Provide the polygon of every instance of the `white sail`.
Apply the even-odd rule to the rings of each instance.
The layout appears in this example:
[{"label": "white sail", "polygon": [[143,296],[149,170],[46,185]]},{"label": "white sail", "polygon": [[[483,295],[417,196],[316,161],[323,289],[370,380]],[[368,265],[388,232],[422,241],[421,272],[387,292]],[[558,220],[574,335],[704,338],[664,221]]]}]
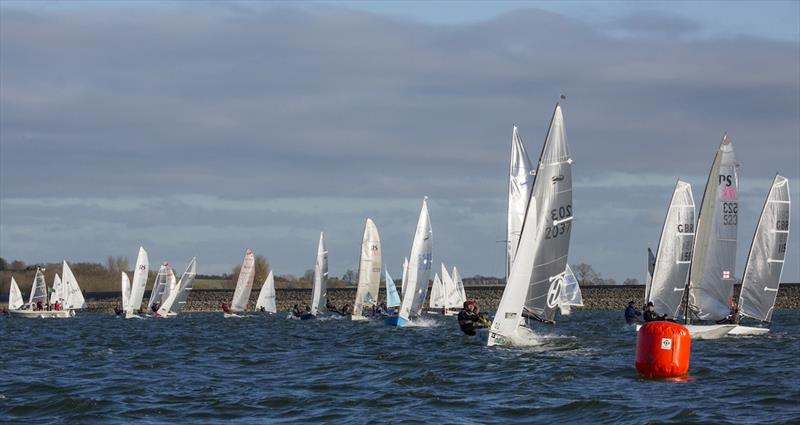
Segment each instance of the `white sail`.
[{"label": "white sail", "polygon": [[377,227],[371,219],[367,217],[362,239],[359,263],[358,285],[353,310],[353,316],[362,316],[363,309],[371,307],[377,304],[380,285],[382,262],[381,249],[381,245]]},{"label": "white sail", "polygon": [[270,313],[276,313],[277,309],[276,304],[276,295],[274,277],[271,269],[267,277],[263,283],[258,296],[255,308],[256,311],[261,311],[261,307],[265,309],[263,310]]},{"label": "white sail", "polygon": [[738,211],[738,167],[731,142],[725,133],[714,159],[706,186],[697,221],[692,263],[690,267],[689,302],[691,314],[702,320],[720,320],[728,316],[732,306],[737,237]]},{"label": "white sail", "polygon": [[397,290],[393,280],[389,274],[387,269],[385,271],[385,275],[386,295],[387,299],[386,303],[388,308],[399,307],[401,303],[400,297]]},{"label": "white sail", "polygon": [[559,280],[560,294],[558,303],[561,314],[565,315],[569,314],[572,306],[583,306],[583,302],[582,293],[578,281],[569,265],[567,265],[565,272],[557,278]]},{"label": "white sail", "polygon": [[50,299],[49,303],[52,305],[58,302],[63,305],[64,301],[66,297],[65,292],[65,288],[60,277],[57,272],[54,277],[53,285],[50,294]]},{"label": "white sail", "polygon": [[28,304],[35,308],[40,301],[44,306],[47,302],[47,288],[42,268],[37,268],[37,270],[33,281]]},{"label": "white sail", "polygon": [[407,268],[407,283],[406,289],[403,293],[403,298],[398,317],[408,321],[410,317],[419,315],[428,289],[432,263],[432,233],[427,204],[427,196],[423,201],[417,225]]},{"label": "white sail", "polygon": [[537,248],[536,241],[538,235],[536,197],[530,197],[528,205],[526,215],[517,255],[522,260],[514,262],[505,287],[492,324],[487,344],[490,346],[511,344],[518,336],[518,328],[524,322],[523,311],[530,281],[533,274],[533,269],[530,264],[535,256]]},{"label": "white sail", "polygon": [[779,174],[774,179],[761,214],[754,236],[745,268],[739,302],[739,315],[770,323],[779,287],[786,253],[790,226],[790,196],[788,180]]},{"label": "white sail", "polygon": [[467,298],[463,281],[458,271],[457,267],[453,267],[452,279],[455,285],[458,292],[461,303],[463,306],[463,302],[467,301]]},{"label": "white sail", "polygon": [[[571,159],[569,153],[563,117],[561,107],[557,103],[538,164],[532,191],[537,200],[536,238],[534,242],[536,248],[534,258],[524,259],[533,270],[529,284],[525,307],[527,313],[540,320],[549,322],[554,320],[558,299],[559,284],[552,279],[566,270],[573,216],[572,195]],[[527,216],[523,227],[527,226]]]},{"label": "white sail", "polygon": [[190,294],[196,274],[196,257],[193,257],[184,273],[181,276],[180,280],[170,292],[165,300],[161,304],[157,312],[159,316],[166,317],[178,314],[186,303]]},{"label": "white sail", "polygon": [[645,283],[645,295],[644,302],[646,305],[650,297],[651,285],[656,261],[656,257],[649,246],[647,250],[648,254],[647,267],[647,271]]},{"label": "white sail", "polygon": [[315,261],[315,265],[313,279],[312,299],[311,314],[316,316],[326,304],[327,298],[328,255],[324,239],[324,233],[320,233],[317,255]]},{"label": "white sail", "polygon": [[454,280],[448,271],[444,263],[441,263],[441,279],[443,288],[445,292],[445,300],[447,309],[456,308],[460,308],[464,305],[462,300],[456,284]]},{"label": "white sail", "polygon": [[12,276],[10,285],[9,290],[9,297],[8,310],[18,310],[23,307],[24,303],[23,297],[18,285],[13,276]]},{"label": "white sail", "polygon": [[240,270],[237,282],[230,307],[231,311],[236,313],[245,311],[250,298],[255,275],[255,259],[253,251],[249,247],[246,251]]},{"label": "white sail", "polygon": [[445,291],[443,283],[438,274],[435,274],[433,282],[431,288],[431,293],[429,303],[429,307],[432,309],[441,309],[446,306],[445,299]]},{"label": "white sail", "polygon": [[66,261],[62,262],[62,284],[64,287],[65,294],[64,309],[70,310],[75,309],[81,309],[86,307],[86,305],[84,297],[77,281]]},{"label": "white sail", "polygon": [[648,301],[653,301],[655,312],[660,315],[666,315],[672,318],[676,317],[683,299],[692,257],[695,231],[695,206],[691,187],[688,183],[678,180],[673,192],[666,215],[659,242]]},{"label": "white sail", "polygon": [[149,260],[148,255],[144,248],[140,247],[138,252],[137,259],[131,284],[130,295],[128,304],[123,308],[131,314],[138,311],[141,307],[146,287],[149,270]]},{"label": "white sail", "polygon": [[153,305],[161,303],[167,288],[167,277],[168,273],[171,269],[169,263],[165,262],[160,267],[153,285],[147,307],[147,311],[149,312],[153,311]]},{"label": "white sail", "polygon": [[401,285],[401,290],[402,294],[405,294],[406,287],[407,281],[407,274],[409,262],[408,257],[404,257]]},{"label": "white sail", "polygon": [[128,276],[125,272],[121,272],[121,286],[122,306],[123,310],[128,310],[129,308],[131,287],[131,283]]},{"label": "white sail", "polygon": [[526,152],[517,127],[513,126],[512,139],[507,206],[507,251],[506,278],[509,273],[516,254],[531,188],[530,182],[532,181],[530,160]]}]

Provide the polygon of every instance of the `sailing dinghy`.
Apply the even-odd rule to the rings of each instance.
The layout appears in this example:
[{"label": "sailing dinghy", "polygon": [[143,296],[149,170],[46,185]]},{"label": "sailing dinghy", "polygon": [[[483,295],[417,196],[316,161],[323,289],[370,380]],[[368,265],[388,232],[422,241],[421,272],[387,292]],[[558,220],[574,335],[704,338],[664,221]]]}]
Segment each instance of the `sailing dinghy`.
[{"label": "sailing dinghy", "polygon": [[155,280],[148,302],[147,311],[155,314],[163,303],[169,296],[169,295],[176,286],[176,280],[173,269],[168,262],[164,262],[160,267]]},{"label": "sailing dinghy", "polygon": [[[127,273],[122,272],[122,283],[123,299],[122,308],[125,314],[125,318],[142,318],[141,314],[143,313],[141,306],[146,288],[149,270],[149,260],[148,255],[144,248],[140,247],[138,253],[132,281],[129,281]],[[127,301],[124,295],[126,290],[128,291]]]},{"label": "sailing dinghy", "polygon": [[307,320],[315,318],[327,304],[327,288],[328,266],[328,252],[326,248],[323,231],[321,232],[319,241],[317,254],[315,260],[315,264],[313,278],[312,301],[310,312],[300,316],[300,320]]},{"label": "sailing dinghy", "polygon": [[431,287],[431,293],[429,301],[429,308],[427,312],[431,314],[442,314],[442,312],[446,311],[446,302],[444,285],[438,274],[436,272]]},{"label": "sailing dinghy", "polygon": [[196,257],[193,257],[180,279],[160,305],[154,316],[161,318],[172,318],[177,316],[186,303],[190,294],[196,274]]},{"label": "sailing dinghy", "polygon": [[8,310],[20,310],[24,306],[24,302],[23,297],[18,285],[13,276],[12,275],[9,290],[9,295]]},{"label": "sailing dinghy", "polygon": [[683,303],[684,322],[693,339],[717,339],[728,333],[736,325],[713,323],[727,320],[731,314],[736,254],[738,215],[738,166],[730,140],[725,133],[711,167],[697,221],[692,257],[689,267],[689,278],[684,292]]},{"label": "sailing dinghy", "polygon": [[[43,309],[48,305],[48,292],[42,268],[38,268],[34,277],[28,303],[20,305],[22,297],[16,282],[12,280],[9,299],[9,313],[12,317],[27,318],[69,318],[75,316],[75,309],[85,308],[85,301],[74,277],[66,262],[64,262],[62,272],[64,276],[59,296],[64,296],[64,303],[59,302],[59,310],[47,310]],[[11,305],[18,305],[16,309]]]},{"label": "sailing dinghy", "polygon": [[367,217],[362,239],[359,263],[358,285],[351,319],[355,321],[363,321],[368,320],[363,313],[364,309],[370,309],[377,304],[380,285],[382,259],[380,239],[377,228],[373,221]]},{"label": "sailing dinghy", "polygon": [[[531,322],[553,323],[562,298],[561,293],[573,280],[565,278],[569,273],[567,261],[573,216],[571,162],[560,104],[556,104],[535,174],[532,191],[528,198],[517,247],[511,250],[508,280],[487,338],[487,345],[523,345],[533,343],[534,335]],[[513,229],[509,226],[509,235],[513,236]],[[512,173],[514,168],[512,155]],[[480,332],[481,337],[487,333]]]},{"label": "sailing dinghy", "polygon": [[384,323],[391,326],[405,326],[414,318],[419,316],[427,295],[432,263],[432,233],[427,204],[427,195],[423,200],[410,255],[407,270],[407,281],[398,315],[386,317]]},{"label": "sailing dinghy", "polygon": [[223,304],[223,318],[237,318],[242,317],[239,313],[245,313],[249,301],[255,275],[255,259],[253,251],[249,247],[246,251],[240,270],[231,304],[227,310]]},{"label": "sailing dinghy", "polygon": [[387,309],[386,313],[388,317],[389,316],[396,315],[400,305],[401,305],[401,300],[398,292],[394,282],[389,273],[387,268],[385,272],[386,297],[387,297],[386,305]]},{"label": "sailing dinghy", "polygon": [[768,324],[770,324],[779,287],[787,248],[790,223],[790,196],[788,179],[780,175],[776,175],[773,181],[758,222],[745,267],[738,305],[737,324],[743,319],[753,319],[761,322],[764,327],[738,325],[730,331],[728,335],[757,335],[769,332]]},{"label": "sailing dinghy", "polygon": [[274,276],[271,269],[260,290],[255,307],[256,312],[268,313],[272,314],[276,313],[276,296]]},{"label": "sailing dinghy", "polygon": [[445,315],[449,316],[456,315],[463,308],[463,304],[466,299],[461,293],[455,279],[447,270],[447,269],[443,262],[441,265],[442,283],[445,293],[445,304],[446,306]]}]

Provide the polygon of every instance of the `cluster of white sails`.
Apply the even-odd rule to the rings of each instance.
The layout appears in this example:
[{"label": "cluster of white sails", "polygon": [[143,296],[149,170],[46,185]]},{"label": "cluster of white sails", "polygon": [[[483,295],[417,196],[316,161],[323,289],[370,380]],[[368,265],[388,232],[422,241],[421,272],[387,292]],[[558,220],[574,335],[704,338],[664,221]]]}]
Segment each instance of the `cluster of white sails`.
[{"label": "cluster of white sails", "polygon": [[790,205],[788,179],[780,175],[775,175],[759,219],[744,272],[738,306],[733,301],[739,204],[738,199],[739,183],[738,166],[730,138],[725,134],[714,159],[698,214],[697,214],[690,184],[680,180],[676,184],[667,212],[656,255],[648,260],[648,278],[646,284],[645,302],[653,302],[657,314],[677,319],[683,318],[694,338],[711,339],[730,334],[756,334],[768,332],[768,328],[736,325],[746,317],[768,324],[771,320],[786,252],[789,229]]},{"label": "cluster of white sails", "polygon": [[44,276],[44,269],[37,268],[27,303],[26,304],[16,281],[12,275],[9,293],[9,314],[16,317],[31,318],[63,318],[74,317],[75,311],[86,307],[85,299],[78,283],[68,264],[65,260],[62,264],[62,275],[55,274],[53,284],[49,293]]}]

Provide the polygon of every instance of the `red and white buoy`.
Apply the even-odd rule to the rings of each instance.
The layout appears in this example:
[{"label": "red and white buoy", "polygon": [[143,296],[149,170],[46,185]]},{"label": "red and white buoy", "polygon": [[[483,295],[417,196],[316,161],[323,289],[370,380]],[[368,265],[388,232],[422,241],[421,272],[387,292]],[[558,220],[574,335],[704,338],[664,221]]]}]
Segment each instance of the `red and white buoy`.
[{"label": "red and white buoy", "polygon": [[677,323],[664,321],[657,321],[648,323],[641,327],[637,334],[636,357],[635,365],[638,372],[648,378],[671,378],[685,376],[688,372],[691,348],[691,336],[687,328]]}]

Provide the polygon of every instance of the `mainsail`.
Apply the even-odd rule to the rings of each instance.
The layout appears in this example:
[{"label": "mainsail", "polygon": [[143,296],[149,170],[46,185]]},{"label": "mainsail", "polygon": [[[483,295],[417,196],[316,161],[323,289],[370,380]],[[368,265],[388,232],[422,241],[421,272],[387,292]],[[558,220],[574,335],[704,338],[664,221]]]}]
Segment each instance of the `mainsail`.
[{"label": "mainsail", "polygon": [[[725,133],[717,152],[709,174],[697,222],[692,262],[690,267],[688,303],[690,311],[701,320],[721,320],[729,315],[732,305],[736,251],[738,215],[738,167],[731,142]],[[687,321],[692,317],[688,314]]]},{"label": "mainsail", "polygon": [[446,306],[445,299],[445,289],[442,281],[437,273],[434,278],[431,288],[431,293],[429,303],[429,308],[440,310]]},{"label": "mainsail", "polygon": [[77,281],[66,261],[62,262],[62,284],[64,288],[65,295],[64,308],[69,310],[74,309],[81,309],[86,307],[85,300]]},{"label": "mainsail", "polygon": [[790,222],[790,197],[788,179],[780,175],[776,175],[774,179],[761,214],[754,236],[744,271],[739,306],[739,315],[770,323],[778,291],[787,248]]},{"label": "mainsail", "polygon": [[647,250],[648,255],[647,266],[647,272],[645,284],[645,297],[644,302],[646,304],[650,297],[651,285],[655,266],[656,258],[653,252],[649,246]]},{"label": "mainsail", "polygon": [[401,291],[404,295],[405,293],[407,282],[407,276],[408,266],[409,264],[408,257],[404,257],[403,270],[402,274],[401,287]]},{"label": "mainsail", "polygon": [[318,246],[318,250],[315,261],[313,280],[312,302],[311,309],[311,314],[316,316],[325,305],[326,307],[327,293],[328,259],[328,253],[325,244],[324,237],[324,233],[320,233],[320,237]]},{"label": "mainsail", "polygon": [[255,258],[252,250],[248,248],[246,251],[240,270],[231,305],[230,310],[234,312],[244,312],[249,301],[255,275]]},{"label": "mainsail", "polygon": [[148,255],[144,248],[140,246],[139,250],[130,289],[129,303],[124,306],[125,310],[130,313],[137,312],[141,307],[146,287],[149,270],[149,260]]},{"label": "mainsail", "polygon": [[387,307],[396,307],[400,306],[401,302],[399,295],[393,280],[389,274],[388,269],[385,272],[386,295],[387,297]]},{"label": "mainsail", "polygon": [[583,302],[582,293],[577,279],[572,271],[570,266],[568,264],[564,273],[558,277],[560,288],[560,294],[558,303],[561,314],[565,315],[569,314],[572,306],[583,306]]},{"label": "mainsail", "polygon": [[35,308],[39,302],[43,305],[47,303],[47,288],[42,268],[37,268],[37,269],[32,286],[28,304]]},{"label": "mainsail", "polygon": [[262,286],[256,303],[255,310],[260,311],[262,307],[267,312],[272,313],[276,313],[277,309],[276,304],[276,297],[274,275],[271,269]]},{"label": "mainsail", "polygon": [[382,267],[381,245],[377,227],[371,219],[367,217],[362,239],[359,263],[358,285],[356,295],[352,316],[362,316],[363,309],[371,307],[377,304],[381,275],[380,271]]},{"label": "mainsail", "polygon": [[53,285],[51,290],[49,303],[52,305],[58,302],[61,304],[63,304],[65,297],[65,293],[64,286],[60,277],[57,272],[54,277]]},{"label": "mainsail", "polygon": [[462,306],[464,301],[467,301],[467,298],[463,281],[457,268],[454,265],[453,269],[452,278],[459,294],[460,299]]},{"label": "mainsail", "polygon": [[448,271],[444,263],[442,263],[441,266],[442,285],[445,292],[446,305],[448,309],[452,308],[456,308],[460,309],[463,305],[463,300],[462,300],[457,286],[454,280]]},{"label": "mainsail", "polygon": [[506,278],[509,275],[516,253],[530,193],[531,172],[531,164],[519,134],[518,128],[514,125],[512,133],[512,139],[507,206],[507,227]]},{"label": "mainsail", "polygon": [[432,262],[432,233],[427,204],[427,195],[423,201],[416,229],[407,270],[407,285],[403,293],[403,298],[400,310],[399,317],[405,320],[409,320],[411,316],[418,316],[426,296],[430,277]]},{"label": "mainsail", "polygon": [[168,289],[168,275],[172,274],[170,264],[165,261],[160,267],[153,285],[148,303],[147,310],[149,312],[153,311],[153,306],[162,302],[167,297],[165,293]]},{"label": "mainsail", "polygon": [[9,290],[9,301],[8,306],[9,310],[19,310],[24,304],[23,297],[18,285],[13,276],[12,276],[10,285]]},{"label": "mainsail", "polygon": [[129,309],[130,296],[131,288],[131,283],[128,276],[126,272],[122,271],[121,274],[121,285],[122,307],[124,311]]},{"label": "mainsail", "polygon": [[650,287],[649,298],[645,301],[653,301],[655,312],[660,315],[666,315],[673,318],[677,315],[683,299],[691,261],[695,232],[695,205],[690,184],[678,180],[674,189],[662,229]]},{"label": "mainsail", "polygon": [[177,315],[185,304],[191,291],[196,274],[196,257],[193,257],[184,273],[181,276],[180,280],[170,292],[166,299],[161,304],[157,312],[159,316],[165,317],[169,315]]}]

